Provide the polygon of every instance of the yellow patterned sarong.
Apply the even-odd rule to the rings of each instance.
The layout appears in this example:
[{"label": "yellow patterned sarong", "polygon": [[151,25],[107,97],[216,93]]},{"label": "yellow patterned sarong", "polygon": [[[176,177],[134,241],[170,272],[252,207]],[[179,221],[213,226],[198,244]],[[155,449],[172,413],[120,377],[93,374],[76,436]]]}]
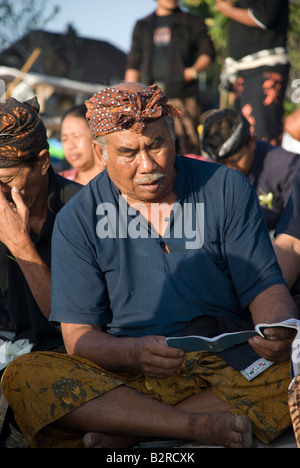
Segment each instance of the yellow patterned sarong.
[{"label": "yellow patterned sarong", "polygon": [[131,377],[107,372],[92,362],[75,356],[51,352],[28,353],[15,359],[6,369],[2,378],[2,386],[4,394],[13,410],[17,424],[31,447],[53,448],[58,447],[82,447],[82,434],[66,434],[53,428],[52,424],[77,407],[120,385],[125,385],[169,405],[174,405],[194,394],[201,392],[204,388],[211,387],[217,396],[234,407],[231,413],[245,415],[250,420],[254,434],[264,442],[270,442],[291,424],[288,403],[288,388],[290,381],[290,362],[273,365],[250,382],[243,375],[226,364],[221,358],[205,352],[188,353],[182,368],[170,378],[158,380],[147,378],[141,374]]},{"label": "yellow patterned sarong", "polygon": [[297,443],[297,447],[300,448],[300,376],[298,375],[293,379],[289,388],[289,393],[288,400],[291,418],[295,437]]}]

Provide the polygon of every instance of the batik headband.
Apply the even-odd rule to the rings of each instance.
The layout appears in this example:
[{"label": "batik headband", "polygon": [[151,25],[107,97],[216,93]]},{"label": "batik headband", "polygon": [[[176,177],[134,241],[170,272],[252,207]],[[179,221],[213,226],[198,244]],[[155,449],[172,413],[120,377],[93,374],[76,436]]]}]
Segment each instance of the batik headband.
[{"label": "batik headband", "polygon": [[31,160],[37,159],[40,152],[44,149],[48,149],[49,145],[47,139],[46,129],[38,114],[39,108],[38,102],[36,98],[32,100],[22,103],[9,96],[4,103],[0,103],[0,168],[11,167],[18,165]]},{"label": "batik headband", "polygon": [[160,89],[157,85],[153,85],[140,92],[113,88],[105,88],[94,95],[90,100],[86,101],[86,105],[88,110],[86,116],[94,137],[124,130],[130,130],[137,133],[142,133],[146,125],[167,115],[177,116],[180,117],[180,112],[170,104],[167,104],[167,97]]}]

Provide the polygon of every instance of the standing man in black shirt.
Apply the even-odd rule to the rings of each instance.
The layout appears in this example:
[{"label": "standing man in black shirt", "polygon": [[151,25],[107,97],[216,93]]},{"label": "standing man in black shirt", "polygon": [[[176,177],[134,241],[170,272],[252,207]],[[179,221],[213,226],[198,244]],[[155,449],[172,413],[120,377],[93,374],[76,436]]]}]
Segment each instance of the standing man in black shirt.
[{"label": "standing man in black shirt", "polygon": [[209,36],[203,18],[181,11],[179,7],[179,0],[157,0],[157,6],[156,11],[147,17],[140,20],[136,23],[133,33],[131,49],[127,58],[125,81],[130,82],[141,82],[147,85],[156,84],[165,91],[169,98],[169,102],[179,109],[183,115],[181,121],[177,120],[175,124],[175,133],[177,138],[178,150],[180,154],[192,153],[200,154],[199,138],[197,131],[201,109],[199,97],[199,90],[198,77],[200,72],[206,70],[211,64],[214,59],[214,46]]},{"label": "standing man in black shirt", "polygon": [[252,131],[261,139],[267,140],[272,144],[280,144],[283,130],[283,103],[287,85],[289,72],[289,59],[286,47],[287,40],[289,0],[240,0],[234,4],[229,0],[216,0],[216,6],[218,11],[230,19],[229,48],[229,56],[226,60],[222,83],[228,89],[228,85],[233,84],[235,96],[235,108],[241,111],[250,122]]}]

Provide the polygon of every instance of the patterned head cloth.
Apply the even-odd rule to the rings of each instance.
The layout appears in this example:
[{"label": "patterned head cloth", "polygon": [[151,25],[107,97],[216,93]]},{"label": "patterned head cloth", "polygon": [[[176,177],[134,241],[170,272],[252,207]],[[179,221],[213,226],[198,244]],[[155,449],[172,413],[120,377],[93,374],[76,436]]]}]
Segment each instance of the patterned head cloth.
[{"label": "patterned head cloth", "polygon": [[87,111],[86,117],[93,134],[94,138],[110,133],[126,130],[130,130],[137,133],[142,133],[147,124],[159,119],[167,115],[177,116],[180,117],[180,112],[170,104],[167,104],[167,96],[155,85],[153,85],[140,92],[115,88],[106,88],[95,94],[90,100],[86,101]]},{"label": "patterned head cloth", "polygon": [[40,152],[44,149],[48,149],[49,145],[47,140],[46,129],[38,114],[39,105],[36,97],[29,101],[22,103],[9,96],[4,103],[0,103],[0,168],[11,167],[21,164],[28,161],[37,159]]}]

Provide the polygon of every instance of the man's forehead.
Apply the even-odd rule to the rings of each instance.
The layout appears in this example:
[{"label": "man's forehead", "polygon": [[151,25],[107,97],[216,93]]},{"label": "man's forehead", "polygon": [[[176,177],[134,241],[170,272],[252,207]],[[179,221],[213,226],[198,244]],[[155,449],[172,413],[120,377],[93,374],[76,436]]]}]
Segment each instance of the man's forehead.
[{"label": "man's forehead", "polygon": [[141,92],[147,89],[149,87],[145,85],[137,82],[121,82],[123,83],[119,83],[113,86],[113,88],[130,92]]},{"label": "man's forehead", "polygon": [[[4,168],[0,168],[0,178],[14,177],[20,174],[21,170],[21,165],[18,165],[16,166]],[[22,167],[24,167],[23,164]]]},{"label": "man's forehead", "polygon": [[168,132],[167,126],[165,124],[164,119],[160,119],[160,120],[147,124],[145,128],[142,133],[137,133],[130,130],[125,130],[112,133],[105,136],[107,143],[113,145],[119,145],[126,146],[127,144],[131,145],[135,143],[137,144],[143,140],[151,140],[159,138],[166,135]]}]

